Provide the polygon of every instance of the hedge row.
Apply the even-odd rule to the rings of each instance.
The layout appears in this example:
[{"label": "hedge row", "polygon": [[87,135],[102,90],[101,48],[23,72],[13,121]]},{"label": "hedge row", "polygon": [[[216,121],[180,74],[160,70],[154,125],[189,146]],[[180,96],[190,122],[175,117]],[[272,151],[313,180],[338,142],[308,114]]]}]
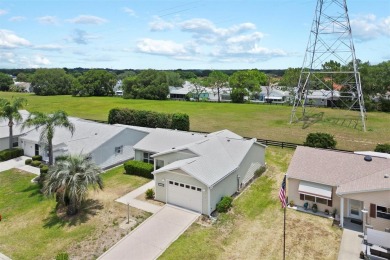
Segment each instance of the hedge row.
[{"label": "hedge row", "polygon": [[139,126],[143,127],[158,128],[164,128],[181,130],[185,131],[189,131],[190,125],[189,117],[187,114],[179,113],[174,113],[172,114],[141,110],[125,109],[114,108],[110,110],[108,117],[108,124],[121,124]]},{"label": "hedge row", "polygon": [[148,178],[151,179],[153,179],[153,175],[150,173],[152,172],[154,168],[152,164],[147,163],[140,161],[136,161],[132,160],[124,163],[125,172],[126,174],[135,175]]},{"label": "hedge row", "polygon": [[24,153],[23,149],[19,148],[11,148],[13,149],[8,149],[1,151],[0,152],[0,161],[6,161],[23,155]]}]

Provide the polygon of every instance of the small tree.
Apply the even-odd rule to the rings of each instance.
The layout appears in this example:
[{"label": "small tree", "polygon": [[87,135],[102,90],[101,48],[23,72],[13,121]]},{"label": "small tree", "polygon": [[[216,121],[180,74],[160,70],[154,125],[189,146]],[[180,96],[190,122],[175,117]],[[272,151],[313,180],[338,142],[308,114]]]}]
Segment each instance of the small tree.
[{"label": "small tree", "polygon": [[304,143],[305,146],[320,148],[335,148],[337,143],[333,135],[329,135],[331,134],[316,132],[318,133],[309,133],[306,138],[306,140]]}]

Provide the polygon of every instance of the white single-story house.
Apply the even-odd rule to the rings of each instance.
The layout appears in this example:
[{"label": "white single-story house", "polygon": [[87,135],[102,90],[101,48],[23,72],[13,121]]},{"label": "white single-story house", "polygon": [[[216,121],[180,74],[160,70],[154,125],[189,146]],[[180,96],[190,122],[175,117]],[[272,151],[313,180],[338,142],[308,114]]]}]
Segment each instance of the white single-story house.
[{"label": "white single-story house", "polygon": [[[366,226],[371,226],[373,229],[383,231],[390,228],[390,160],[375,153],[367,155],[362,152],[356,153],[350,153],[299,146],[295,151],[287,172],[287,192],[289,201],[293,200],[295,205],[303,207],[306,202],[311,208],[314,203],[318,206],[318,210],[323,212],[327,210],[332,213],[335,208],[340,218],[340,225],[343,226],[346,219],[352,219],[362,223]],[[364,212],[368,213],[364,217]]]},{"label": "white single-story house", "polygon": [[[19,137],[34,128],[26,128],[22,130],[22,123],[26,120],[29,115],[29,112],[25,110],[18,110],[22,117],[22,119],[19,123],[15,122],[14,121],[13,130],[13,147],[19,147]],[[4,150],[9,148],[9,132],[8,119],[0,119],[0,151]]]},{"label": "white single-story house", "polygon": [[[54,158],[61,155],[72,154],[88,154],[95,163],[103,169],[109,168],[134,158],[134,153],[133,146],[149,133],[149,129],[130,126],[120,125],[109,125],[73,117],[68,118],[74,124],[75,128],[73,136],[67,128],[56,127],[53,142],[53,152]],[[23,136],[20,137],[19,146],[24,149],[24,154],[27,156],[42,155],[44,160],[48,160],[48,155],[40,139],[40,129],[37,130],[33,129]]]},{"label": "white single-story house", "polygon": [[248,140],[228,130],[224,130],[208,134],[202,134],[163,129],[156,129],[134,146],[135,152],[135,159],[154,163],[155,169],[153,173],[155,181],[156,200],[175,205],[204,214],[209,215],[216,209],[216,205],[223,196],[231,196],[247,185],[254,176],[255,171],[265,164],[265,146],[256,142],[256,139]]},{"label": "white single-story house", "polygon": [[267,86],[261,86],[261,91],[260,93],[257,101],[268,103],[286,103],[290,102],[290,100],[291,96],[289,91],[285,91],[281,89],[284,87],[274,86],[271,87]]},{"label": "white single-story house", "polygon": [[[189,81],[185,81],[182,86],[178,87],[174,86],[170,86],[169,89],[169,93],[168,98],[175,100],[185,100],[187,97],[194,101],[194,95],[196,94],[196,90],[194,85],[190,82]],[[209,88],[209,87],[202,86],[200,87],[199,88],[199,99],[201,100],[212,101],[218,101],[218,94],[216,90],[214,89]],[[221,88],[219,93],[220,101],[225,101],[223,102],[231,101],[231,95],[230,97],[231,89],[232,88],[224,87],[226,88]]]}]

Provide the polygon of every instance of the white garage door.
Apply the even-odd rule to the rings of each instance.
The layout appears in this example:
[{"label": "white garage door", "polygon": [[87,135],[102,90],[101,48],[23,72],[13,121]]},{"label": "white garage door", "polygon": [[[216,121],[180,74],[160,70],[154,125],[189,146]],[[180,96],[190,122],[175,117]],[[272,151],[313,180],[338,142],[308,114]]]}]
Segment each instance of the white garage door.
[{"label": "white garage door", "polygon": [[191,185],[170,180],[169,179],[167,190],[167,203],[182,207],[188,209],[198,212],[202,213],[202,189]]}]

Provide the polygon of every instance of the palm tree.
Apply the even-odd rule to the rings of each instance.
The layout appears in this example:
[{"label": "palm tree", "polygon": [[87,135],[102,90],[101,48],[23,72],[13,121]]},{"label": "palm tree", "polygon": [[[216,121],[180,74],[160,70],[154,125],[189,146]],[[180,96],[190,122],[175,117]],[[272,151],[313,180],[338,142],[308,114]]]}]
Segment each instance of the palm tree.
[{"label": "palm tree", "polygon": [[22,117],[20,113],[19,114],[19,109],[23,108],[23,107],[27,102],[28,101],[24,98],[19,97],[12,100],[14,101],[12,102],[6,99],[0,98],[0,118],[8,119],[9,133],[9,149],[13,149],[13,128],[14,122],[19,123],[22,119]]},{"label": "palm tree", "polygon": [[49,171],[43,186],[43,193],[48,196],[55,194],[59,202],[67,206],[67,215],[73,215],[77,214],[80,208],[81,204],[87,197],[88,188],[91,186],[95,189],[99,188],[103,191],[103,183],[100,177],[101,169],[89,159],[87,155],[78,155],[69,155],[66,159],[57,161],[53,167]]},{"label": "palm tree", "polygon": [[57,127],[64,127],[68,129],[71,133],[73,135],[75,128],[73,124],[69,121],[67,113],[63,111],[59,110],[55,112],[50,114],[38,112],[32,112],[24,123],[23,122],[22,128],[27,127],[35,126],[37,130],[41,126],[43,127],[40,134],[40,140],[46,143],[48,151],[49,159],[49,165],[53,165],[53,146],[52,141],[54,137],[55,129]]}]

